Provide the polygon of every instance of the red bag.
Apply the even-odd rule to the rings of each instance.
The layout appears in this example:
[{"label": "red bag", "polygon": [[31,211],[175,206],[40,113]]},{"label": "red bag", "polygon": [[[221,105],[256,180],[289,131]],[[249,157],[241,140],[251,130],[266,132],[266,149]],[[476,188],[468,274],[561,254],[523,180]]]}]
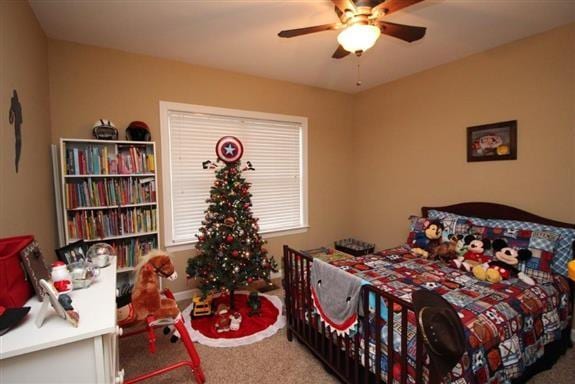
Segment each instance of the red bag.
[{"label": "red bag", "polygon": [[34,240],[33,236],[21,236],[1,239],[0,240],[0,305],[8,308],[15,307],[22,307],[26,302],[34,293],[31,283],[27,278],[20,256],[21,251]]}]

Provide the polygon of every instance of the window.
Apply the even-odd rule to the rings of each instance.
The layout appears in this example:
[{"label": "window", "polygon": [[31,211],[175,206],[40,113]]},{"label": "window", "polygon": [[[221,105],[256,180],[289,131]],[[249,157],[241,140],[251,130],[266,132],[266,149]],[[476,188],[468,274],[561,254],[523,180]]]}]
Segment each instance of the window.
[{"label": "window", "polygon": [[202,162],[206,160],[216,161],[215,144],[221,136],[232,135],[241,140],[245,149],[241,162],[251,161],[255,170],[242,173],[251,185],[253,215],[259,218],[260,232],[268,237],[305,231],[307,226],[307,118],[166,102],[160,102],[163,184],[165,243],[168,247],[193,243],[208,205],[206,201],[215,177],[213,170],[202,169]]}]

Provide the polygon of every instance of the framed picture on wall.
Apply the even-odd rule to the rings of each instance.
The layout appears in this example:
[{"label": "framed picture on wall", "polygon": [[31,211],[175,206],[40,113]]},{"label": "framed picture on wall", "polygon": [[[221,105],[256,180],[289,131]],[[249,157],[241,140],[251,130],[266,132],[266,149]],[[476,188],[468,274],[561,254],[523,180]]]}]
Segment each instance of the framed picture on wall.
[{"label": "framed picture on wall", "polygon": [[517,120],[503,122],[469,127],[467,129],[467,161],[470,162],[500,160],[513,160],[517,159]]}]

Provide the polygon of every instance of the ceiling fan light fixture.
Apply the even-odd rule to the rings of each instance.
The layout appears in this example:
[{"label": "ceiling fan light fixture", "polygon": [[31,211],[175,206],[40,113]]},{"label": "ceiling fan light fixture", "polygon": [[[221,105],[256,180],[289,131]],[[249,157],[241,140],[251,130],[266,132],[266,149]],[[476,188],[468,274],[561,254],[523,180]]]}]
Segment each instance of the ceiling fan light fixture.
[{"label": "ceiling fan light fixture", "polygon": [[381,33],[380,29],[374,25],[364,24],[355,24],[343,30],[337,37],[338,43],[346,50],[353,53],[366,51],[374,45]]}]

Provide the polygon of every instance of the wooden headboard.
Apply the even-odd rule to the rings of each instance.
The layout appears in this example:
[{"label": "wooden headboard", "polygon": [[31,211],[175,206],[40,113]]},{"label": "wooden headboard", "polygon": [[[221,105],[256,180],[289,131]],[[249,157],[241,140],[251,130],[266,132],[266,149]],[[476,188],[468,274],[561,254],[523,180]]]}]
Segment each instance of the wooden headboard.
[{"label": "wooden headboard", "polygon": [[486,219],[499,219],[525,221],[560,227],[571,228],[575,229],[575,224],[562,222],[542,217],[517,208],[495,203],[477,202],[467,202],[439,207],[422,207],[421,210],[423,217],[427,217],[429,210],[433,209],[452,213],[464,216],[476,217]]}]

